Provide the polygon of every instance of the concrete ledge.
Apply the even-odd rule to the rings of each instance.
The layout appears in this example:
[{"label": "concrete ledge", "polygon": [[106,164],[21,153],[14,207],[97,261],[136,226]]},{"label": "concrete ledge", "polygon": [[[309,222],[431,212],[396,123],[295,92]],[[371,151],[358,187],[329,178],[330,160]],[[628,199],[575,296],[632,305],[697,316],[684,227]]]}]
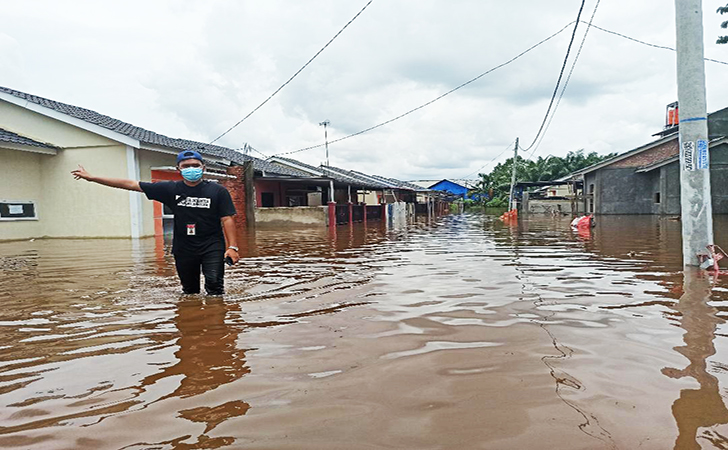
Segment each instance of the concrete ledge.
[{"label": "concrete ledge", "polygon": [[576,211],[572,211],[572,203],[568,200],[555,200],[541,199],[537,200],[529,199],[528,204],[528,213],[535,214],[567,215],[583,213],[583,205],[578,202],[575,203]]},{"label": "concrete ledge", "polygon": [[255,216],[256,226],[263,227],[289,227],[293,226],[298,227],[326,227],[328,218],[327,213],[329,208],[325,206],[316,206],[312,207],[273,207],[255,208]]}]

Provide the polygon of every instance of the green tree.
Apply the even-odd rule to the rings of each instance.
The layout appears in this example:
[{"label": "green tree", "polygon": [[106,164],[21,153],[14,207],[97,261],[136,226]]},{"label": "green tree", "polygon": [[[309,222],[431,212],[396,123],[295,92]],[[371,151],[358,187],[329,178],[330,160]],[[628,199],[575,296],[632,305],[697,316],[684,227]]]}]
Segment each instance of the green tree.
[{"label": "green tree", "polygon": [[[563,157],[549,156],[545,158],[539,157],[535,160],[527,160],[519,156],[517,162],[517,181],[552,181],[605,160],[613,157],[617,154],[600,155],[594,151],[585,155],[584,149],[575,151],[570,151]],[[505,206],[510,192],[510,186],[512,174],[513,157],[495,166],[489,174],[479,174],[479,178],[474,188],[470,190],[470,194],[480,195],[488,206]]]},{"label": "green tree", "polygon": [[[722,15],[726,13],[728,13],[728,4],[724,5],[726,6],[718,7],[716,12]],[[716,42],[718,44],[724,44],[728,43],[728,36],[719,36]],[[720,24],[721,28],[726,29],[728,28],[728,21],[725,21]]]}]

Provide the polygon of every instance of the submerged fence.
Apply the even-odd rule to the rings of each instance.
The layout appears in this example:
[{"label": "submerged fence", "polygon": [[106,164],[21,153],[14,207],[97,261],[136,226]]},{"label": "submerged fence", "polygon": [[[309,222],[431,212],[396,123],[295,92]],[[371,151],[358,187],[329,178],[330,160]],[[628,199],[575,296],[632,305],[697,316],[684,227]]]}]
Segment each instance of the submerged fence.
[{"label": "submerged fence", "polygon": [[366,217],[367,221],[381,220],[382,216],[382,206],[380,205],[370,206],[368,205],[364,208],[366,208]]}]

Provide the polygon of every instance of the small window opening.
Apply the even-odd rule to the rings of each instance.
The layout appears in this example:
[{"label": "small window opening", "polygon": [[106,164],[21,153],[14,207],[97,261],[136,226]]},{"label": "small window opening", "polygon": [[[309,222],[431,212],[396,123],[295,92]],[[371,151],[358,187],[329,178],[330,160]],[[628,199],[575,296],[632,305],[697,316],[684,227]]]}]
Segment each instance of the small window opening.
[{"label": "small window opening", "polygon": [[0,220],[37,220],[38,218],[34,202],[30,201],[18,201],[0,200]]}]

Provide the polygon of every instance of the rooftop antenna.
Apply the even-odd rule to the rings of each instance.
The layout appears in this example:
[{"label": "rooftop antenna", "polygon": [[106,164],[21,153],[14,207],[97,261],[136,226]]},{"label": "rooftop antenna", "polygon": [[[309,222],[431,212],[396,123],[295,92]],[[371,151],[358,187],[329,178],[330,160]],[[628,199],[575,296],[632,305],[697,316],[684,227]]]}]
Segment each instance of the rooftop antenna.
[{"label": "rooftop antenna", "polygon": [[325,133],[325,138],[326,158],[326,167],[330,166],[329,161],[328,139],[327,132],[327,127],[330,123],[330,121],[326,120],[324,121],[319,123],[319,125],[324,127]]}]

